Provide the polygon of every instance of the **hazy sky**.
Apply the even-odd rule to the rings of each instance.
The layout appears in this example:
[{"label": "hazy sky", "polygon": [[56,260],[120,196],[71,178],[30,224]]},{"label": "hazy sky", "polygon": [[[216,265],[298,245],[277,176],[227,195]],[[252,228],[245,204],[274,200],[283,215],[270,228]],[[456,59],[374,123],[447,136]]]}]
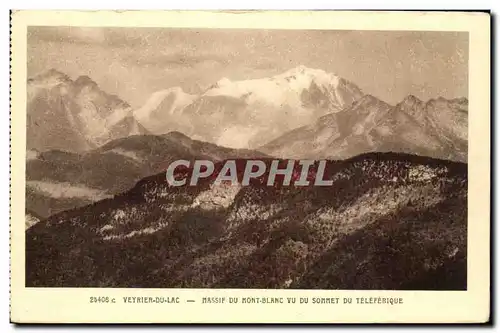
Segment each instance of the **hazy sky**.
[{"label": "hazy sky", "polygon": [[64,72],[74,79],[81,75],[88,75],[106,91],[117,95],[137,108],[155,91],[178,85],[188,92],[198,92],[223,77],[233,80],[271,76],[300,65],[332,72],[358,85],[364,91],[394,105],[407,95],[412,94],[424,100],[440,96],[448,98],[467,96],[468,33],[436,32],[276,30],[117,28],[30,27],[28,31],[28,73],[29,77],[53,68]]}]

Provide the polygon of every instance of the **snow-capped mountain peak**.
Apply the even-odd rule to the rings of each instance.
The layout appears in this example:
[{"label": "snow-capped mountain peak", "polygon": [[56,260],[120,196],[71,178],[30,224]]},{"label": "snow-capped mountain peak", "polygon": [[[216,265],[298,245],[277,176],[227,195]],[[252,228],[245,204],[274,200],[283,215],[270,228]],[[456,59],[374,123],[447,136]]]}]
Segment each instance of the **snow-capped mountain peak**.
[{"label": "snow-capped mountain peak", "polygon": [[[55,70],[50,70],[28,80],[28,147],[38,149],[42,151],[54,149],[77,151],[83,151],[100,145],[110,140],[137,132],[137,125],[132,115],[132,109],[129,104],[115,95],[111,95],[99,88],[98,84],[87,76],[80,76],[74,81],[65,74]],[[42,130],[37,125],[41,123],[51,124]]]},{"label": "snow-capped mountain peak", "polygon": [[135,117],[140,121],[147,122],[153,119],[157,116],[163,117],[164,121],[169,115],[173,115],[181,110],[187,105],[191,103],[197,96],[186,93],[181,87],[172,87],[170,88],[158,91],[152,94],[143,106],[137,109],[133,112]]},{"label": "snow-capped mountain peak", "polygon": [[337,75],[318,69],[312,69],[301,65],[285,72],[271,77],[238,81],[232,81],[227,78],[222,78],[209,88],[203,95],[206,96],[224,96],[243,99],[248,103],[252,104],[256,103],[280,107],[285,105],[297,108],[303,107],[304,103],[302,94],[307,92],[312,89],[327,95],[330,102],[330,108],[341,109],[344,103],[342,96],[338,91],[341,79]]},{"label": "snow-capped mountain peak", "polygon": [[233,148],[252,148],[268,142],[289,130],[312,123],[325,114],[339,112],[361,98],[364,94],[356,85],[334,74],[322,70],[298,66],[278,75],[248,80],[232,80],[223,76],[199,95],[188,95],[179,88],[173,88],[154,93],[144,106],[133,112],[146,129],[155,134],[163,134],[167,132],[177,130],[198,139]]},{"label": "snow-capped mountain peak", "polygon": [[310,68],[300,65],[274,77],[274,79],[283,79],[287,81],[298,89],[308,89],[313,82],[319,86],[324,87],[331,87],[337,88],[339,84],[340,78],[336,74],[330,73],[320,69],[316,69]]},{"label": "snow-capped mountain peak", "polygon": [[50,88],[59,85],[63,83],[68,83],[72,80],[65,74],[55,69],[51,69],[47,71],[39,74],[27,80],[28,86],[30,88]]}]

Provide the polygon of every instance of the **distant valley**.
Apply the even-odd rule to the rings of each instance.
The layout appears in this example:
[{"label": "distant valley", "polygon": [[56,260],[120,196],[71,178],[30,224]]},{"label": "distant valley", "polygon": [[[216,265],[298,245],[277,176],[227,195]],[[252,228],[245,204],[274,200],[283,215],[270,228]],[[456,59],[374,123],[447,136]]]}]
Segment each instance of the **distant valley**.
[{"label": "distant valley", "polygon": [[242,149],[231,149],[191,139],[178,132],[173,132],[165,135],[136,135],[114,140],[97,149],[84,153],[72,153],[54,150],[43,152],[30,151],[26,166],[27,180],[27,195],[26,208],[38,217],[45,218],[53,214],[69,209],[86,205],[96,201],[111,197],[127,190],[134,186],[136,182],[145,177],[165,170],[172,161],[179,159],[193,160],[199,158],[215,161],[231,158],[263,157],[267,155],[258,152]]}]

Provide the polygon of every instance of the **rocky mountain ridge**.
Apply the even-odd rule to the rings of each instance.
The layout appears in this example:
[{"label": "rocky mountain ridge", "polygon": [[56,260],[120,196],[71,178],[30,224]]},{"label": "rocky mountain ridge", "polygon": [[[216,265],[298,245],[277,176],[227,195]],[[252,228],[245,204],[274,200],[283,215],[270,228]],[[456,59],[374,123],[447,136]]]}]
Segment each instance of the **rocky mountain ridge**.
[{"label": "rocky mountain ridge", "polygon": [[400,152],[453,160],[467,162],[468,99],[455,99],[447,100],[443,98],[432,99],[424,102],[411,95],[395,106],[390,105],[370,95],[366,95],[351,106],[338,113],[325,115],[310,125],[297,128],[270,142],[258,149],[274,156],[293,158],[349,158],[369,151],[391,152]]},{"label": "rocky mountain ridge", "polygon": [[146,134],[147,132],[135,119],[131,106],[117,96],[106,93],[88,76],[81,76],[73,81],[67,75],[56,70],[52,69],[27,80],[27,149],[34,149],[38,151],[59,150],[74,152],[83,152],[97,147],[111,140],[131,135]]},{"label": "rocky mountain ridge", "polygon": [[89,204],[128,190],[134,186],[136,182],[145,177],[164,171],[172,161],[179,159],[195,160],[199,158],[214,161],[218,161],[229,158],[239,158],[262,157],[267,155],[256,151],[231,149],[204,142],[193,140],[179,132],[172,132],[165,135],[138,135],[117,139],[89,152],[79,154],[54,150],[50,151],[40,152],[33,150],[28,151],[28,158],[26,164],[26,202],[27,208],[38,216],[44,218],[62,211]]},{"label": "rocky mountain ridge", "polygon": [[467,240],[467,164],[410,155],[390,153],[372,153],[341,161],[329,161],[325,177],[334,181],[331,187],[261,186],[258,181],[248,186],[214,185],[213,179],[207,179],[196,186],[170,187],[163,173],[143,179],[130,191],[81,208],[59,213],[30,227],[26,233],[26,286],[31,287],[126,287],[253,288],[352,289],[466,290],[467,285],[466,275]]}]

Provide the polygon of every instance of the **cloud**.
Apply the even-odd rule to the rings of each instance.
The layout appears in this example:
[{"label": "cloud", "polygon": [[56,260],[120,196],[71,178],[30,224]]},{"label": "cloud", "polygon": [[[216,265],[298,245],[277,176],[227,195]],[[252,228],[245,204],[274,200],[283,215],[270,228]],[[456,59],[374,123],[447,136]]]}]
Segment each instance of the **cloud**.
[{"label": "cloud", "polygon": [[170,54],[163,54],[147,55],[129,54],[124,57],[123,60],[131,64],[138,66],[155,66],[163,68],[169,68],[188,67],[192,68],[198,65],[203,64],[222,65],[226,65],[230,63],[230,59],[214,54],[189,54],[185,52],[177,52]]},{"label": "cloud", "polygon": [[149,33],[144,33],[145,30],[141,28],[132,29],[128,28],[110,28],[88,27],[72,27],[68,26],[62,27],[43,27],[33,26],[28,28],[28,42],[33,43],[42,41],[51,42],[77,44],[96,45],[115,48],[119,47],[132,48],[146,47],[153,43],[157,42],[154,36],[157,29],[149,29]]},{"label": "cloud", "polygon": [[28,43],[32,43],[38,41],[65,43],[102,44],[106,42],[106,37],[104,31],[98,28],[74,27],[36,27],[28,27]]}]

